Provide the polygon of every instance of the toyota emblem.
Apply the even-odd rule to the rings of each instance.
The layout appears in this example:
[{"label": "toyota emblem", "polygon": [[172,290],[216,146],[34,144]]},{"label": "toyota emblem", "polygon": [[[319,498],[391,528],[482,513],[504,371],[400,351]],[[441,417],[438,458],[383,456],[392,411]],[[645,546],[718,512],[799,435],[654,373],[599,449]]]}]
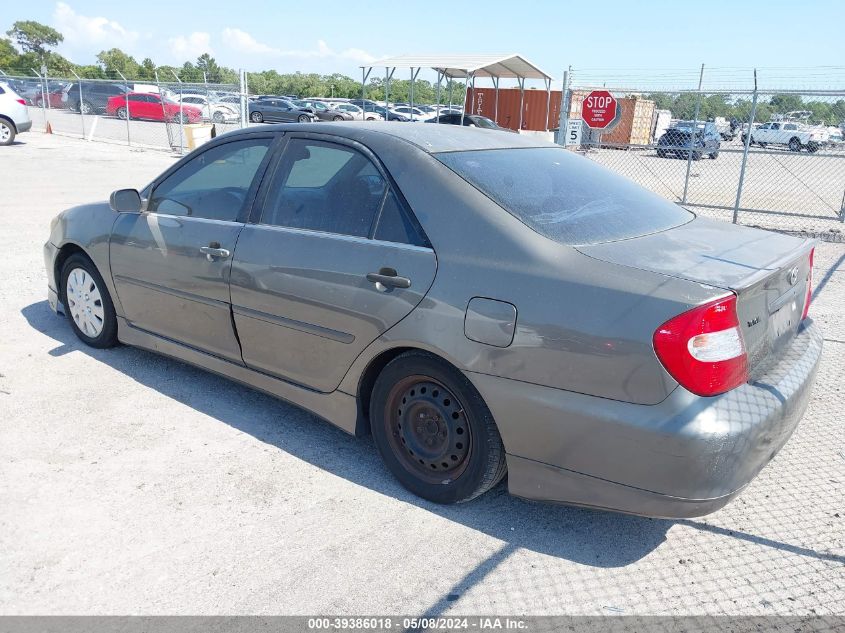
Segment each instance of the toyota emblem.
[{"label": "toyota emblem", "polygon": [[790,286],[794,286],[798,279],[798,267],[794,267],[788,272],[787,279]]}]

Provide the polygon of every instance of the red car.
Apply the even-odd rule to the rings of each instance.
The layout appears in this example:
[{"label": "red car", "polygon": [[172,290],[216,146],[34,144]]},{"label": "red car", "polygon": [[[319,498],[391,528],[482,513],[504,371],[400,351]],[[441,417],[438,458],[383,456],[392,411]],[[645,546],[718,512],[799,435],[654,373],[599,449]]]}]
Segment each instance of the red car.
[{"label": "red car", "polygon": [[[66,104],[62,99],[64,95],[64,91],[63,87],[49,92],[47,96],[47,103],[50,108],[57,109],[67,108]],[[41,92],[37,92],[33,100],[33,104],[38,107],[42,107],[43,96]]]},{"label": "red car", "polygon": [[112,96],[107,100],[106,113],[122,119],[126,119],[128,96],[129,115],[131,119],[145,119],[159,121],[179,121],[181,117],[183,123],[197,123],[202,121],[202,110],[193,106],[178,104],[158,94],[130,92],[127,96],[121,95]]}]

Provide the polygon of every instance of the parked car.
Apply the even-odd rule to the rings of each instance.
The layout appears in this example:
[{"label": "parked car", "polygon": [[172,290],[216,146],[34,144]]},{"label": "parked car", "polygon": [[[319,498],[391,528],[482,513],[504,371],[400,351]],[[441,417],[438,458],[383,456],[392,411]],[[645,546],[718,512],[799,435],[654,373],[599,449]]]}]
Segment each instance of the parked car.
[{"label": "parked car", "polygon": [[68,86],[62,98],[68,109],[85,114],[105,113],[110,97],[124,95],[131,90],[126,85],[91,81],[83,81],[81,91],[79,83],[73,83]]},{"label": "parked car", "polygon": [[0,82],[0,145],[11,145],[18,134],[30,130],[32,125],[25,99],[15,92],[8,82]]},{"label": "parked car", "polygon": [[[812,127],[796,121],[772,121],[758,126],[752,131],[750,142],[765,148],[768,144],[786,146],[793,152],[799,152],[805,148],[810,154],[815,152],[828,141],[826,130],[820,127]],[[742,134],[742,141],[745,142],[745,134]]]},{"label": "parked car", "polygon": [[431,117],[431,115],[417,107],[398,105],[389,110],[394,113],[404,116],[410,120],[417,121],[423,121]]},{"label": "parked car", "polygon": [[373,121],[384,120],[382,115],[374,110],[366,110],[361,107],[350,102],[325,102],[335,109],[348,114],[352,116],[354,120],[363,121],[361,120]]},{"label": "parked car", "polygon": [[463,125],[467,127],[477,127],[487,129],[492,129],[503,130],[513,132],[512,130],[498,126],[494,121],[481,115],[467,114],[463,114],[463,124],[461,121],[462,118],[460,113],[450,113],[426,120],[426,123],[436,123],[454,125]]},{"label": "parked car", "polygon": [[240,116],[238,107],[233,104],[220,102],[212,100],[211,102],[207,96],[198,94],[183,94],[179,100],[178,96],[175,101],[196,107],[201,110],[203,120],[210,121],[217,123],[237,122]]},{"label": "parked car", "polygon": [[320,120],[337,121],[346,121],[355,119],[352,114],[338,110],[321,101],[313,100],[297,100],[292,103],[297,107],[312,113]]},{"label": "parked car", "polygon": [[198,107],[179,103],[159,94],[130,92],[126,95],[114,96],[107,101],[106,114],[126,120],[127,116],[127,99],[129,108],[128,114],[131,119],[141,119],[157,121],[172,121],[186,123],[200,123],[203,118],[203,112]]},{"label": "parked car", "polygon": [[297,107],[290,101],[284,99],[268,98],[262,98],[249,103],[249,120],[255,123],[270,122],[284,122],[297,121],[301,123],[314,122],[317,118],[315,114]]},{"label": "parked car", "polygon": [[693,134],[693,121],[679,121],[667,130],[659,139],[657,145],[657,156],[662,157],[672,156],[687,158],[691,151],[693,160],[700,160],[705,153],[712,159],[718,158],[719,151],[721,144],[721,135],[713,122],[698,122],[695,126],[695,133]]},{"label": "parked car", "polygon": [[4,80],[20,97],[24,99],[27,105],[33,105],[37,96],[42,93],[43,87],[43,82],[38,79],[4,79]]},{"label": "parked car", "polygon": [[[49,82],[46,102],[50,108],[61,109],[66,107],[66,103],[64,99],[64,95],[66,90],[70,84],[66,82]],[[41,91],[38,91],[32,100],[32,105],[38,107],[42,107],[43,95],[45,94]]]},{"label": "parked car", "polygon": [[388,109],[382,106],[368,100],[352,100],[349,102],[361,108],[366,112],[376,114],[380,116],[382,120],[406,122],[411,120],[409,118],[403,115],[389,111]]},{"label": "parked car", "polygon": [[689,517],[717,510],[740,492],[788,441],[807,405],[822,351],[822,334],[809,315],[814,241],[703,218],[572,152],[532,137],[456,127],[445,136],[435,126],[289,124],[240,130],[215,138],[170,167],[143,190],[116,190],[108,203],[90,203],[62,212],[53,222],[44,248],[50,307],[67,315],[69,326],[84,344],[103,349],[121,342],[166,354],[281,397],[356,435],[369,432],[389,471],[412,492],[438,504],[465,501],[483,493],[505,477],[514,495],[664,517]]}]

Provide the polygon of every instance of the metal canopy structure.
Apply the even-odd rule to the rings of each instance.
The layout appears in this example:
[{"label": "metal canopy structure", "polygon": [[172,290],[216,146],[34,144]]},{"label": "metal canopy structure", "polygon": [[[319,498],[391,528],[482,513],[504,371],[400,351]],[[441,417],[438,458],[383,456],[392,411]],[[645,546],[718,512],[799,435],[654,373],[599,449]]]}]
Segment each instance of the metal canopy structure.
[{"label": "metal canopy structure", "polygon": [[[385,103],[389,105],[389,85],[397,68],[410,70],[410,105],[413,109],[413,96],[414,82],[422,68],[429,68],[437,72],[437,99],[436,114],[439,123],[440,97],[440,85],[443,78],[452,79],[461,78],[469,80],[471,93],[470,103],[474,103],[475,80],[478,76],[492,79],[495,90],[494,120],[498,123],[499,80],[503,78],[508,79],[516,79],[520,90],[520,105],[519,130],[523,123],[525,79],[535,79],[544,81],[547,93],[546,108],[546,124],[548,125],[550,106],[552,76],[545,72],[522,56],[515,54],[506,55],[488,54],[464,54],[462,55],[402,55],[378,60],[367,66],[362,66],[362,99],[366,97],[366,83],[374,67],[385,67]],[[449,82],[449,106],[452,106],[452,86]],[[461,124],[467,107],[465,103],[461,117]]]}]

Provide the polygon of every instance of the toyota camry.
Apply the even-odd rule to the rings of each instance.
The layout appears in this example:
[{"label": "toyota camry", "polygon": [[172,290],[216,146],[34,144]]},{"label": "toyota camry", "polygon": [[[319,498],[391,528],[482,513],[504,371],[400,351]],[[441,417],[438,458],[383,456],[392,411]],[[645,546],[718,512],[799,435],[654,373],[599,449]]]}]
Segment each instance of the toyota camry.
[{"label": "toyota camry", "polygon": [[506,479],[510,492],[523,497],[663,517],[697,516],[716,510],[738,494],[785,444],[805,411],[821,353],[822,335],[808,314],[812,292],[813,241],[702,218],[561,147],[516,134],[455,126],[321,123],[253,127],[218,137],[182,159],[142,189],[116,190],[110,199],[65,210],[54,219],[45,249],[49,302],[85,344],[105,349],[120,342],[174,357],[285,399],[356,435],[371,433],[386,466],[408,490],[437,503],[468,501]]}]

